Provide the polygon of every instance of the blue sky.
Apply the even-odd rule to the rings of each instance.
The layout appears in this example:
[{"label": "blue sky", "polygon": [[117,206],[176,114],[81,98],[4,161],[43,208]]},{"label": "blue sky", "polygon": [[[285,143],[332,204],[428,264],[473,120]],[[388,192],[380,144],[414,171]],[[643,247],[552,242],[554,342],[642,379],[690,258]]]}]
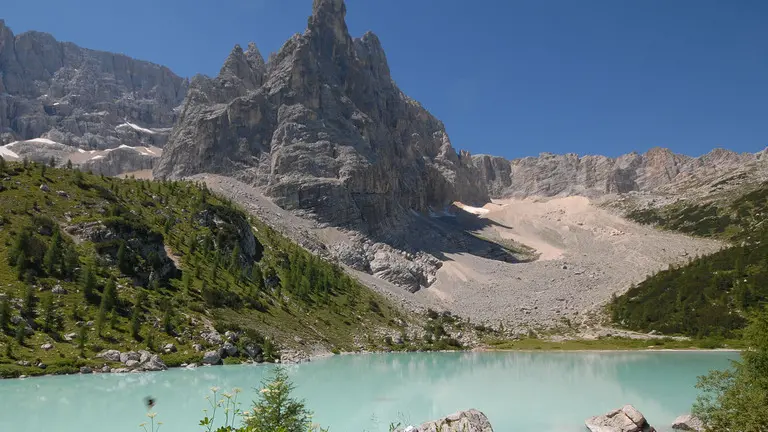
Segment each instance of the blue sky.
[{"label": "blue sky", "polygon": [[[513,158],[546,152],[615,155],[663,145],[683,154],[700,155],[717,146],[740,151],[758,151],[768,145],[768,0],[525,0],[489,0],[473,2],[462,0],[347,0],[347,21],[353,37],[372,29],[382,40],[394,78],[405,92],[419,101],[445,123],[455,147]],[[0,15],[16,33],[32,29],[51,33],[57,38],[91,48],[115,51],[168,66],[180,75],[215,74],[234,44],[255,41],[265,56],[278,49],[291,34],[304,31],[312,0],[135,0],[128,2],[96,0],[13,0],[4,2]]]}]

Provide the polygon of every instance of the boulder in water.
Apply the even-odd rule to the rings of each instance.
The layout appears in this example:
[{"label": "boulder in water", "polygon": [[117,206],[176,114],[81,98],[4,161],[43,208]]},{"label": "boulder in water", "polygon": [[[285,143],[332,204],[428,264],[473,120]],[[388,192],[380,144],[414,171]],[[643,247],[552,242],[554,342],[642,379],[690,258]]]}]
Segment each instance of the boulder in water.
[{"label": "boulder in water", "polygon": [[705,429],[703,421],[697,417],[690,414],[685,414],[687,415],[682,415],[676,418],[671,427],[676,430],[690,431],[703,432]]},{"label": "boulder in water", "polygon": [[417,432],[493,432],[493,429],[487,417],[481,412],[475,409],[472,409],[464,411],[460,411],[443,418],[436,420],[427,422],[416,428],[410,426],[402,431]]},{"label": "boulder in water", "polygon": [[592,417],[585,421],[586,427],[592,432],[655,432],[655,429],[649,425],[644,416],[635,408],[631,405],[625,405],[624,407],[612,411],[604,415]]}]

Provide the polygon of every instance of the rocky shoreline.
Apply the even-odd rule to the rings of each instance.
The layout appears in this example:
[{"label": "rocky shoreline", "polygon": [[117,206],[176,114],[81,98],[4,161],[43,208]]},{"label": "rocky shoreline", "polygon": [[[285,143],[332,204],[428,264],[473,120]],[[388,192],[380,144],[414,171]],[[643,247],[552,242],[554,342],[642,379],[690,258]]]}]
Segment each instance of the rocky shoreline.
[{"label": "rocky shoreline", "polygon": [[[335,356],[383,354],[400,354],[404,355],[423,352],[438,353],[459,353],[464,352],[481,353],[504,352],[560,352],[583,353],[638,352],[664,352],[668,353],[683,352],[738,352],[742,350],[725,348],[709,349],[694,348],[684,349],[655,349],[651,348],[641,349],[575,349],[571,350],[539,349],[497,349],[485,347],[476,347],[466,350],[403,351],[382,350],[372,351],[344,352],[334,353],[330,352],[310,354],[302,351],[288,350],[281,352],[281,357],[273,362],[257,361],[252,358],[247,359],[239,364],[258,365],[278,364],[289,365],[296,365],[329,358]],[[21,379],[62,375],[115,373],[119,374],[126,373],[158,372],[173,369],[195,369],[199,367],[207,367],[224,366],[219,357],[219,362],[198,362],[182,363],[177,366],[167,366],[157,354],[153,354],[145,350],[122,352],[115,350],[108,350],[96,356],[112,363],[121,362],[125,367],[113,367],[105,362],[102,367],[96,367],[82,366],[78,372],[68,373],[53,373],[30,375],[23,375],[13,378],[0,378],[1,379]],[[215,360],[211,355],[208,360]],[[213,350],[205,353],[210,355]]]}]

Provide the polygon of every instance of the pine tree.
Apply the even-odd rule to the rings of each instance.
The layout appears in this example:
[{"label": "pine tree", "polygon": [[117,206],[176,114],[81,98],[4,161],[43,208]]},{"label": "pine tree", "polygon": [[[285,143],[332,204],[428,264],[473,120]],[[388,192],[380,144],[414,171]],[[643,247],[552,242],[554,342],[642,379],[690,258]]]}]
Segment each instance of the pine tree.
[{"label": "pine tree", "polygon": [[1,332],[7,329],[10,322],[11,316],[12,311],[9,297],[5,296],[0,303],[0,332]]},{"label": "pine tree", "polygon": [[71,170],[73,168],[72,161],[68,159],[66,164],[66,168],[69,170]]},{"label": "pine tree", "polygon": [[0,157],[0,173],[6,172],[5,171],[7,167],[5,159],[1,156]]},{"label": "pine tree", "polygon": [[132,312],[131,319],[131,331],[132,337],[136,340],[140,340],[140,332],[142,313],[142,305],[145,300],[145,292],[139,291],[136,296]]},{"label": "pine tree", "polygon": [[112,278],[110,278],[105,287],[102,294],[101,304],[105,309],[107,313],[113,310],[117,303],[117,292],[115,280]]},{"label": "pine tree", "polygon": [[45,178],[46,172],[46,166],[45,164],[41,164],[41,167],[40,174],[42,178]]},{"label": "pine tree", "polygon": [[97,335],[101,338],[104,324],[105,324],[107,316],[107,311],[105,307],[104,302],[102,302],[98,312],[96,323],[96,327]]},{"label": "pine tree", "polygon": [[26,329],[27,323],[23,320],[17,324],[16,333],[15,335],[16,341],[20,346],[24,346],[24,344],[26,336]]},{"label": "pine tree", "polygon": [[120,271],[124,274],[129,274],[131,269],[127,255],[126,244],[124,241],[121,241],[117,254],[118,267]]},{"label": "pine tree", "polygon": [[230,271],[234,271],[239,268],[240,262],[240,249],[239,244],[236,244],[232,252],[230,257],[229,268]]},{"label": "pine tree", "polygon": [[56,164],[56,160],[55,157],[51,156],[51,158],[49,160],[49,166],[52,168],[54,168]]},{"label": "pine tree", "polygon": [[91,301],[94,297],[94,291],[96,287],[96,280],[95,271],[92,264],[90,263],[86,265],[81,277],[80,285],[83,290],[84,297],[86,301]]},{"label": "pine tree", "polygon": [[62,267],[62,272],[65,277],[71,280],[75,274],[76,270],[80,266],[79,257],[77,251],[72,247],[66,247],[63,254]]},{"label": "pine tree", "polygon": [[183,273],[182,278],[183,285],[184,289],[187,294],[191,291],[192,283],[192,278],[189,272],[188,271]]},{"label": "pine tree", "polygon": [[62,241],[60,233],[58,229],[56,229],[52,237],[51,243],[44,257],[43,263],[45,270],[48,275],[53,275],[56,268],[60,260],[61,254],[62,244],[61,246]]},{"label": "pine tree", "polygon": [[188,254],[192,255],[196,252],[197,242],[197,236],[193,234],[188,238],[187,244],[188,250]]},{"label": "pine tree", "polygon": [[53,296],[49,294],[45,297],[43,299],[41,303],[42,308],[43,326],[43,331],[47,333],[55,329],[56,325],[56,311]]},{"label": "pine tree", "polygon": [[80,357],[85,357],[85,349],[88,337],[87,331],[87,327],[84,325],[79,328],[77,342],[78,340],[78,348],[80,352]]},{"label": "pine tree", "polygon": [[34,308],[36,301],[34,286],[29,283],[26,288],[24,297],[23,298],[22,310],[21,312],[23,317],[29,319],[34,317]]},{"label": "pine tree", "polygon": [[169,301],[165,308],[163,317],[162,321],[164,330],[166,334],[171,335],[173,334],[173,307],[170,301]]}]

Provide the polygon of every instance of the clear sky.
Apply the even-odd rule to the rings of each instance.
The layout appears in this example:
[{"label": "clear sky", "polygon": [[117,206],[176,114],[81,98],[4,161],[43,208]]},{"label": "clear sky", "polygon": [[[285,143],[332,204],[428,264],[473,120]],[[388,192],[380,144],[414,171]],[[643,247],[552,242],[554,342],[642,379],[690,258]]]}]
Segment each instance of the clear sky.
[{"label": "clear sky", "polygon": [[[419,101],[445,123],[455,147],[513,158],[545,152],[616,155],[663,145],[683,154],[700,155],[715,147],[754,152],[768,146],[768,0],[481,0],[347,0],[347,22],[353,37],[372,29],[382,40],[395,81],[409,95]],[[32,29],[51,33],[59,40],[71,41],[85,47],[118,52],[166,65],[180,75],[215,74],[235,43],[256,42],[265,57],[293,34],[304,31],[312,0],[129,0],[6,0],[0,10],[0,16],[17,33]]]}]

